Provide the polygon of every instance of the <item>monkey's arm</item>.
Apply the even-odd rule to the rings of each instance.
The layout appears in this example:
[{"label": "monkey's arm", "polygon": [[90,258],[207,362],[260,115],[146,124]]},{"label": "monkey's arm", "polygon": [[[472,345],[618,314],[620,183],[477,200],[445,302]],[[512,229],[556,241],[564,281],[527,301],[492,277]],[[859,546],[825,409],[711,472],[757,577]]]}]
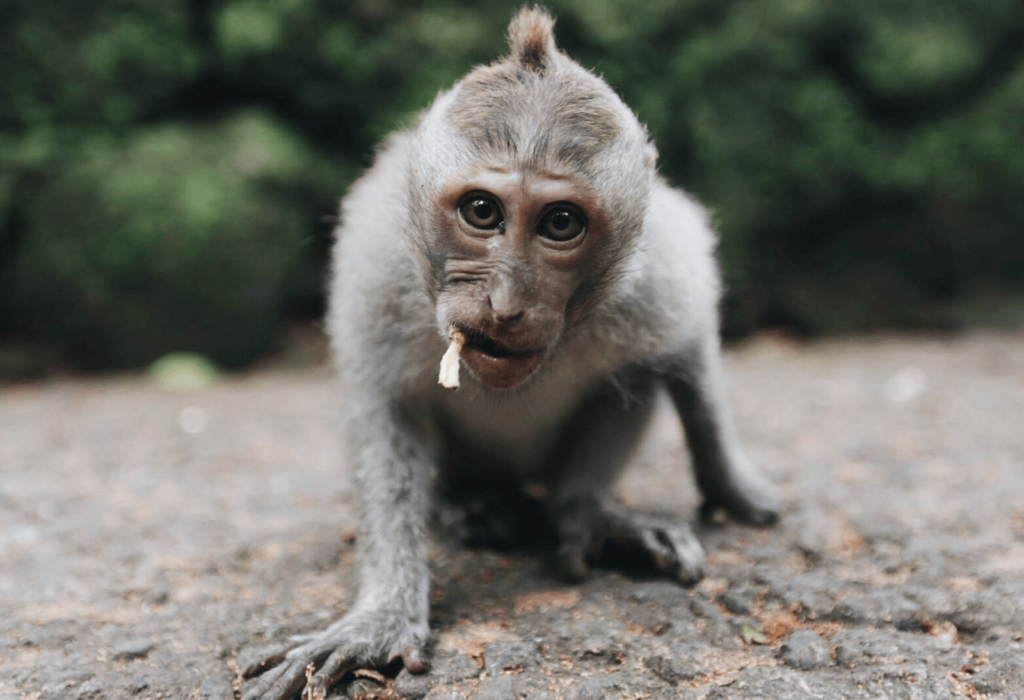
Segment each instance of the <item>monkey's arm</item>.
[{"label": "monkey's arm", "polygon": [[658,369],[682,418],[698,484],[705,498],[704,514],[721,506],[741,521],[764,525],[777,519],[779,500],[774,486],[746,457],[740,448],[726,398],[721,363],[717,317],[720,285],[714,258],[715,237],[706,210],[683,192],[660,182],[652,191],[652,205],[648,221],[648,259],[658,283],[652,287],[656,300],[651,305],[653,309],[682,309],[686,312],[677,316],[683,323],[665,323],[680,331],[658,351]]},{"label": "monkey's arm", "polygon": [[674,403],[682,418],[698,485],[704,497],[702,513],[706,518],[720,507],[741,521],[753,524],[770,524],[778,519],[779,498],[775,487],[747,458],[741,450],[726,399],[717,332],[709,332],[694,340],[688,348],[673,359],[663,377]]},{"label": "monkey's arm", "polygon": [[348,435],[352,442],[355,483],[363,508],[358,542],[362,580],[357,601],[346,615],[322,632],[293,638],[293,649],[270,656],[244,670],[247,677],[263,673],[245,695],[245,700],[290,700],[305,684],[305,668],[311,663],[318,667],[307,692],[319,698],[350,669],[366,666],[382,666],[399,657],[412,672],[426,669],[423,647],[428,637],[428,572],[426,534],[430,476],[433,468],[434,450],[429,431],[400,410],[369,397],[348,397],[349,404],[361,407],[357,415],[350,417]]},{"label": "monkey's arm", "polygon": [[292,639],[291,648],[268,657],[246,669],[247,677],[262,673],[245,696],[246,700],[289,700],[304,686],[306,665],[319,667],[309,691],[325,691],[348,670],[360,666],[382,665],[400,656],[411,671],[425,668],[422,649],[428,635],[428,568],[425,536],[431,475],[435,464],[436,440],[425,410],[417,410],[410,377],[422,374],[428,387],[433,384],[439,342],[423,318],[425,301],[417,302],[415,270],[403,232],[407,225],[405,135],[395,135],[380,153],[374,167],[355,183],[342,205],[342,223],[335,252],[328,323],[337,367],[348,460],[361,506],[358,549],[361,580],[358,598],[349,613],[324,631]]}]

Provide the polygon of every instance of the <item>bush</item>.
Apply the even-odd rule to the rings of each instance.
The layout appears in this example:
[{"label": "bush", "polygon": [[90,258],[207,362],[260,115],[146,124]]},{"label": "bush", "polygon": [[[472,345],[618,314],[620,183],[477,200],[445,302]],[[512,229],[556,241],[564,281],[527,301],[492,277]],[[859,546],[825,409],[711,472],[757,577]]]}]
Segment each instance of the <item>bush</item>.
[{"label": "bush", "polygon": [[76,155],[64,162],[61,172],[40,185],[25,203],[27,238],[4,290],[6,304],[38,337],[60,341],[70,356],[87,367],[139,366],[171,350],[201,351],[229,368],[242,365],[269,346],[309,238],[309,213],[299,209],[290,193],[307,179],[304,172],[313,159],[300,142],[266,116],[251,112],[212,126],[163,125],[139,130],[125,140],[100,139],[84,145]]}]

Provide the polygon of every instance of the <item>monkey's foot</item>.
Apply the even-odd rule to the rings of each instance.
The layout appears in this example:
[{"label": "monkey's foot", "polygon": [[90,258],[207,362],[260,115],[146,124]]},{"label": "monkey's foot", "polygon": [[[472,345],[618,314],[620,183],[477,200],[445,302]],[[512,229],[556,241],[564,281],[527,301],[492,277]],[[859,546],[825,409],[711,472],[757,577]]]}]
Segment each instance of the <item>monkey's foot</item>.
[{"label": "monkey's foot", "polygon": [[321,633],[293,637],[290,644],[249,665],[243,672],[244,679],[257,678],[252,687],[246,690],[243,700],[293,700],[301,690],[303,700],[323,700],[330,688],[348,672],[360,668],[377,668],[385,666],[400,658],[409,672],[422,673],[429,667],[423,650],[429,632],[426,623],[413,623],[409,615],[394,611],[369,611],[350,613]]},{"label": "monkey's foot", "polygon": [[780,499],[776,486],[755,467],[744,459],[740,466],[719,472],[728,476],[711,484],[701,484],[704,498],[701,508],[701,518],[706,521],[711,519],[718,509],[722,509],[738,521],[752,525],[773,525],[779,518]]},{"label": "monkey's foot", "polygon": [[629,513],[615,504],[591,502],[574,504],[557,525],[562,539],[558,554],[562,575],[571,580],[582,580],[589,572],[589,564],[606,559],[613,553],[635,555],[615,558],[620,561],[635,560],[637,553],[660,572],[673,578],[686,585],[694,584],[702,578],[704,573],[704,551],[688,525],[683,522]]}]

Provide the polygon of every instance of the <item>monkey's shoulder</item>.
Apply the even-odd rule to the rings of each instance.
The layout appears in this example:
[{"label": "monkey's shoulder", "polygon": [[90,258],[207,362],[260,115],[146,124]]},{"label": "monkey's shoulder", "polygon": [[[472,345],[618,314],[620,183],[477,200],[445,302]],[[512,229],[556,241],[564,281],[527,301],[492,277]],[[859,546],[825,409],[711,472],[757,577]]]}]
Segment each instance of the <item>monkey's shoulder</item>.
[{"label": "monkey's shoulder", "polygon": [[590,327],[596,338],[587,342],[618,359],[619,365],[643,362],[660,355],[671,354],[706,333],[716,331],[720,281],[715,254],[716,237],[710,225],[707,210],[688,194],[659,179],[652,191],[643,231],[632,254],[615,280]]},{"label": "monkey's shoulder", "polygon": [[717,261],[715,255],[717,237],[712,227],[708,210],[688,192],[673,186],[659,177],[651,191],[651,197],[645,221],[645,248],[652,275],[656,276],[658,284],[669,291],[675,291],[680,284],[709,286],[708,292],[717,293],[718,285]]}]

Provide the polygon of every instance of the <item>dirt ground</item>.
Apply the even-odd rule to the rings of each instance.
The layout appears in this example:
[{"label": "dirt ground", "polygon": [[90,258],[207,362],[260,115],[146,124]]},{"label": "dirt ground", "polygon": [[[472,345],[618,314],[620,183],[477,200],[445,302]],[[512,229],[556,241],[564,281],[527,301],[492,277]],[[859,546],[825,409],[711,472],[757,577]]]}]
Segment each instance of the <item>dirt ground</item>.
[{"label": "dirt ground", "polygon": [[[691,590],[646,576],[598,570],[581,586],[559,583],[536,552],[468,549],[440,537],[433,547],[433,670],[424,676],[362,674],[331,695],[398,698],[1024,698],[1024,335],[977,333],[945,338],[875,337],[802,344],[766,335],[727,353],[726,364],[739,430],[747,451],[778,483],[786,500],[782,522],[762,531],[724,522],[697,526],[708,555],[708,577]],[[298,632],[318,630],[347,610],[355,589],[353,500],[333,424],[337,401],[326,367],[232,375],[204,390],[166,393],[142,376],[58,380],[0,388],[0,699],[182,698],[232,700],[240,688],[235,670],[258,650]],[[619,491],[633,507],[694,514],[698,502],[674,415],[663,410]]]}]

